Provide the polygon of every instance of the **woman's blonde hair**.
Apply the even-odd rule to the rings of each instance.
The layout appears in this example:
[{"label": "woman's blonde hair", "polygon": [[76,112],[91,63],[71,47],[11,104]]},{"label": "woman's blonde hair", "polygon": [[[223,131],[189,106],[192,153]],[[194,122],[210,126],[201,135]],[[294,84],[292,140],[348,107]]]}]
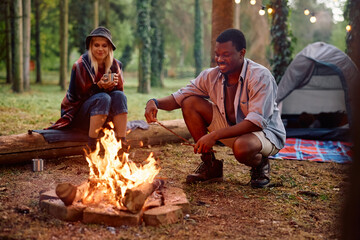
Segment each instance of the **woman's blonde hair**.
[{"label": "woman's blonde hair", "polygon": [[[113,48],[111,44],[106,38],[102,37],[100,37],[106,39],[108,42],[108,55],[105,60],[105,73],[108,73],[113,62],[114,54]],[[93,39],[96,37],[92,37],[90,42],[89,47],[88,53],[91,61],[91,64],[95,71],[95,75],[99,74],[98,73],[98,63],[96,59],[92,54],[92,45]]]}]

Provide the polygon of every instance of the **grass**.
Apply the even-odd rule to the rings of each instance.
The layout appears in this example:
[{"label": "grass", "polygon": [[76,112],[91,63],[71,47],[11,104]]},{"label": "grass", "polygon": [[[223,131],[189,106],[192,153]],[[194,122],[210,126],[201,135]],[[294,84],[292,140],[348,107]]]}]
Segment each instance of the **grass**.
[{"label": "grass", "polygon": [[[57,84],[59,76],[53,72],[43,73],[43,84],[34,84],[34,77],[32,73],[31,78],[31,90],[20,94],[13,93],[9,84],[5,84],[5,80],[4,73],[0,73],[0,93],[2,97],[0,99],[0,135],[10,135],[23,133],[30,129],[42,129],[49,126],[60,117],[60,104],[65,95],[66,91],[62,91]],[[129,121],[136,120],[144,120],[144,108],[147,100],[154,97],[157,98],[166,96],[172,93],[189,82],[190,78],[174,79],[164,79],[165,88],[152,88],[150,94],[142,94],[137,92],[137,76],[125,75],[125,82],[124,91],[128,100]],[[182,118],[180,109],[169,112],[161,111],[158,116],[159,121],[165,120],[176,119]]]}]

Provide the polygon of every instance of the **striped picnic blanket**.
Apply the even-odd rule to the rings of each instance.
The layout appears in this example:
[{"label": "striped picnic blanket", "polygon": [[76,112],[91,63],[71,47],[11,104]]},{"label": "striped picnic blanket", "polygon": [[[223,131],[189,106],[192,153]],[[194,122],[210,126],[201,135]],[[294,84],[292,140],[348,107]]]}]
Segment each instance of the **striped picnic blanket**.
[{"label": "striped picnic blanket", "polygon": [[318,162],[329,162],[346,163],[351,162],[352,150],[352,143],[347,142],[335,141],[327,141],[307,140],[296,138],[287,138],[284,148],[280,152],[271,158],[277,158],[293,160],[306,160]]}]

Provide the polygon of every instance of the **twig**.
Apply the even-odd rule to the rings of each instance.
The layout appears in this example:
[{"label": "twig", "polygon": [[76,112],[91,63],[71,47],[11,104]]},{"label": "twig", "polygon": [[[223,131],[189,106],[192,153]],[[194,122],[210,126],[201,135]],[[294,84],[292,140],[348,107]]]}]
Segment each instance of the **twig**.
[{"label": "twig", "polygon": [[163,127],[164,128],[172,133],[176,136],[183,140],[188,144],[192,146],[196,146],[193,144],[188,140],[179,135],[170,129],[168,128],[157,120],[156,119],[156,123]]},{"label": "twig", "polygon": [[[184,141],[186,142],[184,143],[182,143],[182,145],[186,145],[190,146],[195,147],[195,144],[193,144],[188,140],[179,135],[170,129],[168,128],[157,120],[156,119],[156,123],[163,127],[164,128],[172,133],[176,136],[183,140]],[[209,151],[216,153],[216,151],[212,149]]]}]

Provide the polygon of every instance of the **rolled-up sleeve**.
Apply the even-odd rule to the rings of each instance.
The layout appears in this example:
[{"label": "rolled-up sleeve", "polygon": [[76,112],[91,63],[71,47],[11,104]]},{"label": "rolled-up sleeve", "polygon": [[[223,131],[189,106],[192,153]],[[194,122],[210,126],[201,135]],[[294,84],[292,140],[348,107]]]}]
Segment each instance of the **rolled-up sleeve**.
[{"label": "rolled-up sleeve", "polygon": [[274,103],[276,96],[276,89],[275,82],[271,74],[263,74],[259,76],[255,76],[256,81],[252,81],[249,87],[248,114],[245,119],[264,129],[267,128],[272,116],[274,109]]},{"label": "rolled-up sleeve", "polygon": [[172,94],[172,95],[179,106],[181,106],[182,101],[186,98],[190,96],[198,96],[206,98],[209,98],[209,93],[214,86],[213,85],[214,78],[210,77],[214,74],[210,74],[213,69],[207,69],[200,73],[198,77],[190,81],[190,82],[187,86],[180,89]]}]

